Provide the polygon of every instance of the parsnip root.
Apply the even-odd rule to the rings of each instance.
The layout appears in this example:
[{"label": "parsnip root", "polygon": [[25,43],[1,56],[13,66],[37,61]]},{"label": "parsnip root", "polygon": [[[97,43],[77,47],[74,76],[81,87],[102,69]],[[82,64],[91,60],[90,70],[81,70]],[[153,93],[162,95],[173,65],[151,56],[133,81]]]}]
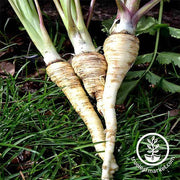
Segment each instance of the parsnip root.
[{"label": "parsnip root", "polygon": [[121,33],[117,33],[119,34],[113,34],[111,35],[105,40],[104,45],[104,52],[106,60],[108,64],[108,68],[107,72],[103,98],[104,112],[104,116],[106,124],[106,145],[104,161],[102,169],[102,179],[104,180],[108,180],[112,174],[110,172],[110,166],[113,155],[115,144],[117,125],[115,106],[116,98],[118,90],[126,74],[129,70],[134,62],[138,54],[139,46],[139,42],[138,38],[133,35]]},{"label": "parsnip root", "polygon": [[[78,77],[76,76],[72,67],[68,62],[59,62],[51,64],[47,68],[47,73],[53,82],[54,82],[60,87],[75,109],[76,111],[81,117],[88,128],[90,132],[92,139],[93,143],[96,143],[95,148],[97,152],[101,152],[104,151],[105,147],[105,143],[102,141],[105,141],[105,136],[103,132],[104,129],[100,120],[93,108],[81,85]],[[102,154],[104,153],[99,153],[99,155],[102,159]],[[99,142],[103,142],[102,143],[98,143]]]},{"label": "parsnip root", "polygon": [[[98,153],[102,160],[104,160],[105,142],[105,136],[103,127],[101,122],[99,118],[93,108],[84,90],[81,85],[79,78],[76,76],[74,71],[71,65],[67,62],[56,62],[52,64],[51,64],[46,68],[48,76],[52,79],[51,80],[59,86],[67,97],[73,106],[76,111],[81,117],[86,125],[87,126],[92,138],[92,142],[98,144],[95,144],[95,148]],[[113,155],[112,160],[110,167],[110,171],[114,172],[117,168],[118,168]]]},{"label": "parsnip root", "polygon": [[85,88],[87,92],[92,98],[96,98],[97,102],[97,108],[100,113],[103,114],[103,94],[105,81],[105,77],[107,68],[107,64],[103,55],[100,54],[95,52],[91,52],[87,53],[84,53],[74,56],[72,60],[72,65],[76,74],[78,75],[83,82]]}]

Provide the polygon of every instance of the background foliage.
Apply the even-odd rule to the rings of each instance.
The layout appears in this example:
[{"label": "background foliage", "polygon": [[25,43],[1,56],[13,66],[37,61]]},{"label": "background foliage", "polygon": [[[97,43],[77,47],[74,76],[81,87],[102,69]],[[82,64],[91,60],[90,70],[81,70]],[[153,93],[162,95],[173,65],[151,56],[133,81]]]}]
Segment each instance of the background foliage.
[{"label": "background foliage", "polygon": [[[87,129],[59,88],[54,85],[49,79],[45,73],[45,66],[42,60],[18,20],[13,18],[6,21],[3,28],[0,32],[0,63],[7,62],[12,64],[13,73],[9,74],[1,68],[0,79],[0,179],[68,179],[75,180],[89,179],[91,180],[100,179],[102,162],[95,152]],[[114,179],[121,180],[142,179],[174,179],[179,179],[179,137],[180,103],[180,77],[179,73],[180,61],[179,47],[173,44],[173,46],[168,46],[168,42],[179,40],[180,36],[180,29],[161,23],[153,17],[143,17],[138,25],[137,34],[141,41],[139,55],[134,65],[127,75],[118,96],[116,109],[118,120],[118,127],[115,154],[118,163],[120,167],[115,175]],[[131,158],[135,157],[138,163],[143,165],[138,159],[135,151],[137,142],[139,138],[149,132],[156,132],[164,136],[170,144],[170,154],[167,160],[163,165],[170,160],[171,157],[176,157],[173,163],[167,170],[157,174],[141,172],[133,163]],[[62,27],[57,19],[52,19],[44,13],[49,33],[56,47],[60,53],[64,54],[72,52],[72,48]],[[107,32],[112,22],[112,19],[101,22],[103,26],[103,31]],[[159,31],[159,39],[157,42],[157,35]],[[9,31],[13,27],[13,32]]]}]

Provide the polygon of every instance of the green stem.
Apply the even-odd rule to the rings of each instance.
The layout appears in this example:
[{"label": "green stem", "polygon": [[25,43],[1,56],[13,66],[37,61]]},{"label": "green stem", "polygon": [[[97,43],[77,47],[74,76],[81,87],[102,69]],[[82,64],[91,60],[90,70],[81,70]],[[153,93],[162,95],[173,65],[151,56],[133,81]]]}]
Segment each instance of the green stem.
[{"label": "green stem", "polygon": [[53,0],[57,8],[65,26],[68,33],[68,35],[71,41],[74,48],[75,54],[79,54],[85,52],[95,52],[96,50],[92,42],[92,40],[88,31],[85,25],[81,9],[80,2],[79,0]]},{"label": "green stem", "polygon": [[[157,30],[155,45],[153,56],[151,61],[148,67],[144,73],[142,75],[137,81],[138,84],[139,82],[150,70],[156,58],[158,50],[159,42],[160,33],[160,29]],[[162,20],[163,8],[163,0],[161,0],[160,4],[159,15],[158,20],[158,24],[161,24]]]},{"label": "green stem", "polygon": [[66,0],[67,15],[68,27],[68,31],[74,33],[78,30],[75,30],[74,26],[75,27],[74,19],[73,21],[71,10],[71,6],[72,8],[71,4],[71,0]]},{"label": "green stem", "polygon": [[84,25],[84,21],[81,9],[80,1],[78,0],[74,0],[75,2],[76,11],[77,17],[77,25],[79,30],[79,26],[80,27]]},{"label": "green stem", "polygon": [[[38,2],[38,0],[22,0],[24,1],[18,0],[8,0],[18,17],[25,28],[31,39],[44,58],[45,63],[48,64],[53,62],[57,60],[61,60],[61,58],[57,52],[52,42],[44,25],[42,16],[40,8]],[[34,4],[35,2],[35,6]]]},{"label": "green stem", "polygon": [[[152,66],[156,58],[158,50],[159,42],[160,33],[160,29],[158,29],[157,32],[156,36],[155,47],[153,55],[151,62],[146,71],[145,74],[148,73]],[[159,15],[158,20],[158,24],[161,24],[162,20],[163,8],[163,0],[161,0],[160,4]]]},{"label": "green stem", "polygon": [[66,18],[66,17],[60,4],[58,0],[53,0],[56,7],[58,11],[58,12],[60,15],[66,28],[68,28],[68,24]]}]

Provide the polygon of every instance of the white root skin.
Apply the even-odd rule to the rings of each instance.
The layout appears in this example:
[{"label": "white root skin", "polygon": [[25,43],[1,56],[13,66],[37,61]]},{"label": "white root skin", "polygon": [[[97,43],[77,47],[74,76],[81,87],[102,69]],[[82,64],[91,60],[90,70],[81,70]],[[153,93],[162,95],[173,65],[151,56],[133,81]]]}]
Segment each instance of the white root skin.
[{"label": "white root skin", "polygon": [[55,58],[56,59],[60,61],[64,61],[59,55],[54,47],[52,47],[48,49],[48,47],[43,53],[44,61],[46,64],[47,65],[53,62],[54,62]]},{"label": "white root skin", "polygon": [[[95,148],[97,152],[104,151],[105,149],[105,142],[104,144],[105,139],[104,130],[101,122],[89,100],[80,83],[79,79],[75,74],[73,69],[69,63],[67,62],[58,62],[56,63],[50,64],[47,68],[47,73],[53,82],[55,82],[62,90],[73,106],[76,111],[81,117],[88,128],[90,132],[92,139],[93,143],[102,142],[102,143],[95,144]],[[99,157],[104,158],[103,153],[99,153]]]},{"label": "white root skin", "polygon": [[84,52],[95,52],[95,48],[91,40],[91,38],[89,34],[81,32],[82,33],[76,32],[74,33],[69,33],[68,35],[71,41],[74,48],[75,53],[76,55],[78,54],[82,54]]},{"label": "white root skin", "polygon": [[106,77],[106,81],[105,85],[103,98],[104,110],[104,116],[106,124],[106,145],[104,161],[102,169],[102,179],[105,180],[109,180],[112,175],[112,172],[110,172],[110,166],[112,159],[113,154],[115,145],[116,134],[117,128],[117,124],[115,108],[116,99],[117,93],[122,82],[126,74],[129,70],[134,62],[138,54],[139,46],[139,42],[138,38],[132,35],[128,34],[118,33],[120,34],[113,34],[111,35],[105,40],[104,45],[104,49],[105,57],[107,61],[108,65],[108,69]]},{"label": "white root skin", "polygon": [[[104,160],[105,142],[105,138],[104,129],[101,122],[89,100],[83,88],[82,87],[78,77],[76,76],[74,71],[71,65],[67,62],[57,62],[52,64],[51,64],[46,68],[48,76],[50,77],[52,81],[56,83],[62,90],[71,103],[78,114],[79,114],[86,125],[90,133],[92,138],[92,142],[98,144],[95,144],[95,148],[98,153],[102,160]],[[114,171],[118,167],[115,161],[115,159],[113,156],[112,161],[110,167],[111,171]]]},{"label": "white root skin", "polygon": [[84,53],[74,56],[72,60],[72,67],[73,67],[75,72],[82,81],[87,92],[91,97],[96,99],[97,103],[97,108],[100,113],[103,114],[103,94],[105,82],[105,77],[107,68],[107,64],[103,55],[100,54],[95,52],[86,52],[88,53]]},{"label": "white root skin", "polygon": [[110,29],[110,33],[117,33],[125,31],[131,34],[134,34],[135,30],[135,29],[132,24],[132,23],[127,20],[122,18],[120,22],[121,23],[117,23],[118,19],[114,21],[114,22],[111,28]]}]

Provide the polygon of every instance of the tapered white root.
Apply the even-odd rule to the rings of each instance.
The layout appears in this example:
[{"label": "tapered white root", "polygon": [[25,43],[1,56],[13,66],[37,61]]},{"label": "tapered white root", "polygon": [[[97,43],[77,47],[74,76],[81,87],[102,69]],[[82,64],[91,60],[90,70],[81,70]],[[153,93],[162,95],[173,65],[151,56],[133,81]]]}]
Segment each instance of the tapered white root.
[{"label": "tapered white root", "polygon": [[72,60],[72,65],[76,74],[78,75],[83,82],[85,88],[87,92],[92,98],[96,98],[97,102],[97,108],[100,113],[103,114],[103,94],[105,81],[105,77],[107,68],[107,64],[103,55],[100,54],[95,52],[90,52],[88,53],[84,53],[74,56],[74,58]]},{"label": "tapered white root", "polygon": [[106,60],[108,64],[108,68],[107,72],[103,98],[104,108],[104,116],[106,124],[106,145],[104,161],[102,169],[102,179],[104,180],[108,180],[112,174],[110,171],[110,166],[114,150],[117,127],[116,113],[114,108],[115,106],[116,98],[118,90],[126,74],[127,73],[134,62],[138,54],[139,46],[139,42],[138,38],[132,35],[128,34],[122,34],[118,33],[120,34],[113,34],[111,35],[105,40],[104,45],[104,51]]},{"label": "tapered white root", "polygon": [[[47,73],[53,82],[55,82],[62,90],[73,106],[76,111],[81,117],[88,128],[90,132],[92,139],[93,143],[95,143],[99,144],[95,144],[95,148],[97,152],[104,151],[105,147],[105,143],[103,141],[105,140],[105,136],[103,132],[104,129],[100,120],[93,108],[81,85],[78,77],[76,76],[72,67],[68,62],[58,62],[52,64],[47,67]],[[99,153],[100,157],[104,156],[102,154],[104,153]],[[103,143],[99,143],[97,142],[101,142]]]},{"label": "tapered white root", "polygon": [[[97,154],[102,158],[100,159],[104,159],[105,143],[105,136],[103,127],[101,122],[95,111],[82,87],[78,77],[76,76],[74,71],[71,65],[67,62],[55,62],[57,63],[50,64],[47,68],[47,73],[50,78],[54,82],[60,87],[71,103],[76,111],[81,117],[88,128],[90,132],[92,139],[93,143],[98,143],[95,146],[96,152],[102,152]],[[111,171],[116,171],[114,170],[118,167],[113,156],[113,158],[112,162],[110,166]]]}]

